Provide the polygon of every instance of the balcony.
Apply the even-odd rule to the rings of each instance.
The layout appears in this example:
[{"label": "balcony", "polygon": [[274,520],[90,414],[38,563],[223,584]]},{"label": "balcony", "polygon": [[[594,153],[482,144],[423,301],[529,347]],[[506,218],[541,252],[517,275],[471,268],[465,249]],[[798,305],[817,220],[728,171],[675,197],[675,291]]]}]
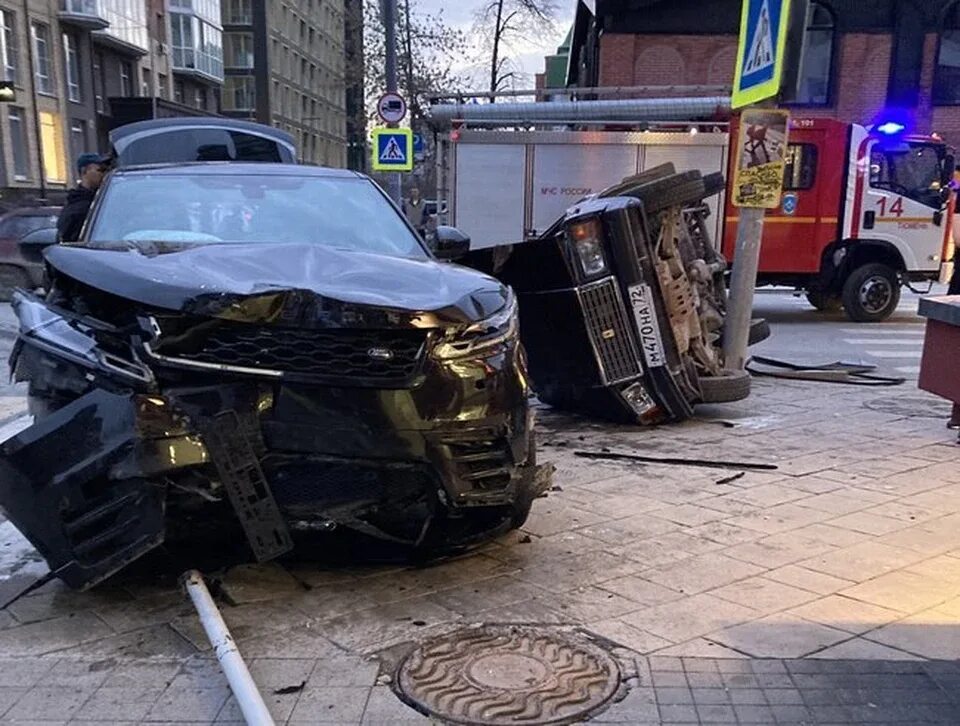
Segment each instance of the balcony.
[{"label": "balcony", "polygon": [[70,24],[87,30],[101,30],[109,26],[109,21],[105,16],[101,7],[101,0],[60,0],[60,6],[58,17],[61,23]]}]

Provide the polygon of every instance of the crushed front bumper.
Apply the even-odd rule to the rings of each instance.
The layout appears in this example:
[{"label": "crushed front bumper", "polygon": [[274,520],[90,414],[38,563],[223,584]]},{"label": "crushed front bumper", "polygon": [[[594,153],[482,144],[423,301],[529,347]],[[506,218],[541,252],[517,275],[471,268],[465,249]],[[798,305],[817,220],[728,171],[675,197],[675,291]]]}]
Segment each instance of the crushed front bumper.
[{"label": "crushed front bumper", "polygon": [[[72,402],[50,406],[48,396],[31,401],[38,422],[0,445],[0,508],[47,560],[51,570],[73,588],[90,588],[163,542],[183,507],[216,507],[237,517],[258,560],[273,558],[289,549],[297,531],[322,531],[343,527],[413,547],[430,545],[457,547],[472,544],[515,525],[549,484],[535,464],[532,417],[522,353],[515,341],[488,358],[428,364],[429,385],[393,390],[327,387],[249,377],[182,376],[176,385],[147,384],[136,390],[118,383],[113,371],[90,367],[80,358],[70,360],[24,336],[20,341],[16,360],[19,378],[59,386],[58,393],[77,396]],[[42,378],[39,367],[57,371],[53,378]]]}]

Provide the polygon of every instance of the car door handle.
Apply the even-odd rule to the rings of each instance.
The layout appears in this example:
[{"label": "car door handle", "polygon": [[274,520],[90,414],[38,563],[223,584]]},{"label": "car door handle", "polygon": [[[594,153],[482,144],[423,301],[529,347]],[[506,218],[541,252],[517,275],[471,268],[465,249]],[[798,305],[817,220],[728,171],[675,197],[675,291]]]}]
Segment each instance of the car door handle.
[{"label": "car door handle", "polygon": [[866,229],[873,229],[875,225],[876,213],[875,211],[867,211],[864,213],[863,228]]}]

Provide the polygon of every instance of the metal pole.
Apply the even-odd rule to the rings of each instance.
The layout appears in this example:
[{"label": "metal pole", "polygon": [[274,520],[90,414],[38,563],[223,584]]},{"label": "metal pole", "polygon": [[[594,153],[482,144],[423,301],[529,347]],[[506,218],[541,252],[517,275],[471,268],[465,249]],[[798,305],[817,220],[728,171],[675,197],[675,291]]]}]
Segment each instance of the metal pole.
[{"label": "metal pole", "polygon": [[[385,31],[385,79],[387,92],[398,92],[397,66],[397,40],[396,36],[397,22],[397,0],[382,0],[382,18]],[[394,173],[391,177],[388,192],[397,205],[402,204],[402,178],[400,173]],[[388,127],[396,127],[398,124],[388,124]]]},{"label": "metal pole", "polygon": [[757,275],[765,209],[741,208],[740,212],[723,337],[723,352],[725,368],[732,370],[743,370],[746,362],[753,301]]},{"label": "metal pole", "polygon": [[23,0],[23,11],[26,30],[27,51],[28,67],[27,71],[30,77],[30,85],[33,110],[33,122],[36,141],[40,194],[41,200],[46,200],[46,184],[43,159],[43,154],[39,113],[36,72],[34,56],[32,24],[30,20],[28,0]]},{"label": "metal pole", "polygon": [[212,598],[203,580],[202,574],[196,570],[191,570],[184,573],[182,581],[198,613],[201,623],[214,650],[222,670],[226,677],[240,709],[247,724],[255,724],[259,726],[274,726],[274,722],[217,607]]}]

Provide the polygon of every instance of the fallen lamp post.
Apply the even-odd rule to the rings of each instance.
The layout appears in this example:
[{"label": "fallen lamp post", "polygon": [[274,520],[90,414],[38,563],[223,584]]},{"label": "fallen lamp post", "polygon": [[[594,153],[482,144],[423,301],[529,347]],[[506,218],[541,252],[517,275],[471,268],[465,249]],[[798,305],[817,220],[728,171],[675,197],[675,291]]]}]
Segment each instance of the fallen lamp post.
[{"label": "fallen lamp post", "polygon": [[196,570],[189,570],[183,574],[181,580],[197,612],[205,632],[247,724],[258,726],[274,726],[274,721],[224,621],[205,584],[201,573]]}]

